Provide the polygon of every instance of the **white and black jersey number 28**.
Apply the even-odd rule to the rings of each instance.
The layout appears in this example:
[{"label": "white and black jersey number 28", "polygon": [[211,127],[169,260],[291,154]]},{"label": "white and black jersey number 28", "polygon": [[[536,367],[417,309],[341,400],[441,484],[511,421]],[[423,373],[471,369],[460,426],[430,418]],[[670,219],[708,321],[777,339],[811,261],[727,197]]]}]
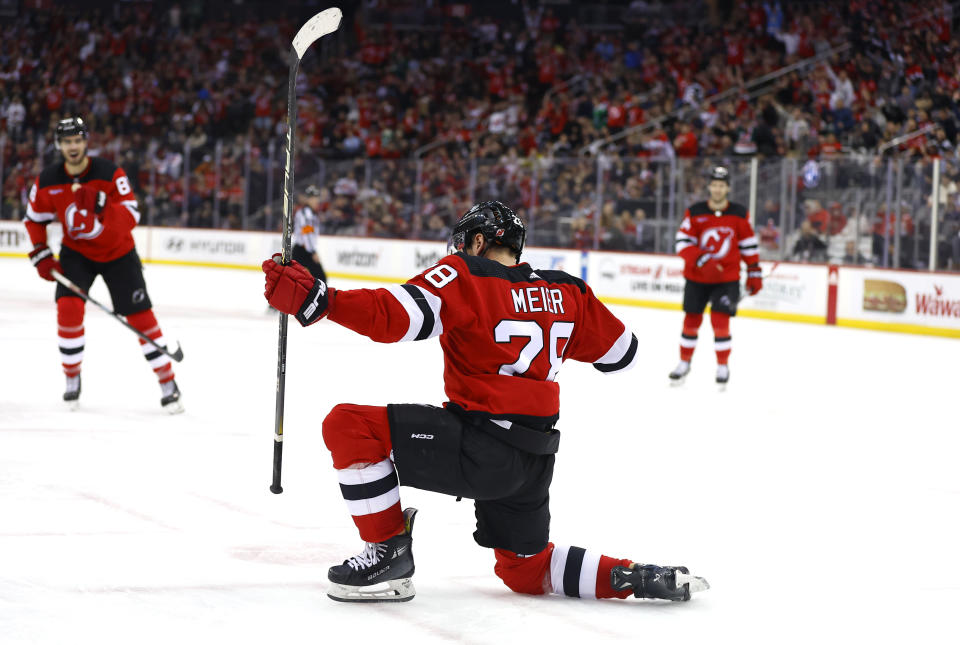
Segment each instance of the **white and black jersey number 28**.
[{"label": "white and black jersey number 28", "polygon": [[522,347],[518,359],[513,363],[501,365],[497,373],[505,375],[521,375],[525,373],[543,349],[547,348],[550,367],[545,380],[554,381],[562,363],[562,352],[557,352],[560,339],[569,339],[573,334],[574,322],[556,321],[550,326],[548,335],[538,322],[529,320],[501,320],[494,329],[495,340],[498,344],[511,343],[513,338],[526,338],[527,342]]}]

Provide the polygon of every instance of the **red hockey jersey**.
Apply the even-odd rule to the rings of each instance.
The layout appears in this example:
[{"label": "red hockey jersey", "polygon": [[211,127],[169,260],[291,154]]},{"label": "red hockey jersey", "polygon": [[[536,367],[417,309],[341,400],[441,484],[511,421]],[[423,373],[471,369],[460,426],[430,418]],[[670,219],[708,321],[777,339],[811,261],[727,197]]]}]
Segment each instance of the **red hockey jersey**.
[{"label": "red hockey jersey", "polygon": [[459,253],[449,256],[405,284],[382,289],[332,290],[328,318],[378,342],[422,340],[438,336],[443,350],[445,392],[450,402],[469,412],[481,412],[504,425],[514,421],[534,425],[553,425],[559,414],[559,387],[555,380],[562,361],[569,359],[592,363],[597,370],[609,374],[631,369],[636,361],[638,340],[595,296],[585,282],[561,271],[531,269],[526,262],[509,267],[488,259]]},{"label": "red hockey jersey", "polygon": [[[63,163],[51,165],[44,169],[34,183],[30,191],[25,224],[33,244],[47,243],[46,225],[58,218],[64,232],[62,244],[96,262],[106,262],[119,258],[133,249],[135,245],[131,231],[140,221],[137,201],[128,178],[123,169],[105,159],[90,156],[90,163],[82,174],[75,176],[68,174]],[[77,209],[72,188],[73,183],[90,184],[107,195],[106,205],[99,214]]]},{"label": "red hockey jersey", "polygon": [[[690,206],[686,211],[679,230],[676,235],[676,251],[685,261],[684,277],[688,280],[705,283],[737,282],[740,277],[740,260],[750,265],[758,262],[758,241],[750,224],[746,206],[728,201],[724,209],[717,211],[710,209],[706,201],[701,201]],[[720,261],[723,270],[709,274],[699,271],[696,266],[697,259],[705,252]]]}]

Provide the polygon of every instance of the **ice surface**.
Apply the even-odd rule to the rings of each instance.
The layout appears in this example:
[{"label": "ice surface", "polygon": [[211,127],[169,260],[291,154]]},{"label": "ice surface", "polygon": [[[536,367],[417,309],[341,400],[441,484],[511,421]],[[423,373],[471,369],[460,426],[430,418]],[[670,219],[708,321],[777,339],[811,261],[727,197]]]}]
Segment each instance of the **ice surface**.
[{"label": "ice surface", "polygon": [[[347,605],[326,598],[325,570],[363,547],[345,510],[319,424],[334,403],[442,402],[441,357],[437,342],[379,345],[330,323],[290,328],[285,425],[284,495],[269,493],[276,379],[277,319],[265,312],[260,273],[149,265],[145,275],[165,335],[181,341],[186,358],[176,369],[187,413],[170,418],[159,407],[160,392],[132,334],[100,311],[88,306],[81,411],[64,410],[52,285],[39,280],[26,260],[0,259],[0,644],[118,643],[403,643],[618,642],[755,643],[956,641],[960,603],[959,342],[947,339],[743,319],[734,320],[730,386],[723,394],[714,391],[712,337],[706,322],[686,386],[670,389],[666,376],[676,362],[681,313],[614,307],[640,338],[641,364],[630,374],[606,377],[589,367],[568,362],[561,371],[563,436],[552,491],[552,539],[642,561],[686,565],[713,585],[689,603],[597,601],[515,595],[494,576],[492,553],[474,544],[472,503],[403,487],[402,502],[420,508],[415,539],[417,596],[410,604]],[[107,291],[98,282],[93,295],[109,304]]]}]

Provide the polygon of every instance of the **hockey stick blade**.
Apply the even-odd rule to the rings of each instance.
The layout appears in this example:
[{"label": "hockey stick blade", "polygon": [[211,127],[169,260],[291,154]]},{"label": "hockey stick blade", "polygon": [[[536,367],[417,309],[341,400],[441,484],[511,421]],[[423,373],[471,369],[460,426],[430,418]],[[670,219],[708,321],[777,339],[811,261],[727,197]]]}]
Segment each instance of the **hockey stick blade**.
[{"label": "hockey stick blade", "polygon": [[304,24],[293,39],[292,45],[297,54],[298,60],[302,58],[307,49],[317,40],[324,36],[334,32],[339,28],[343,14],[338,7],[331,7],[315,15]]}]

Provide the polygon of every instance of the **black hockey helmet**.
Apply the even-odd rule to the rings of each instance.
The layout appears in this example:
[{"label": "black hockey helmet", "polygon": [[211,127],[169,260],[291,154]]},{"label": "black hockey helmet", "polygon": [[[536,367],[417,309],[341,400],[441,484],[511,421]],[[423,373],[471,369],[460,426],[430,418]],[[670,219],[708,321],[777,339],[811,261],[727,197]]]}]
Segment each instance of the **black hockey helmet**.
[{"label": "black hockey helmet", "polygon": [[730,182],[730,175],[729,171],[726,167],[722,166],[716,166],[711,169],[709,180],[712,181],[716,180],[726,182],[729,186]]},{"label": "black hockey helmet", "polygon": [[477,233],[481,233],[488,244],[497,244],[508,247],[514,252],[515,258],[518,262],[524,246],[526,233],[525,225],[512,209],[498,201],[489,201],[476,204],[462,216],[453,229],[448,244],[448,253],[464,252],[468,241]]},{"label": "black hockey helmet", "polygon": [[60,120],[57,125],[55,133],[55,140],[58,148],[62,138],[68,136],[82,135],[85,140],[88,138],[88,129],[86,124],[81,117],[74,116]]}]

